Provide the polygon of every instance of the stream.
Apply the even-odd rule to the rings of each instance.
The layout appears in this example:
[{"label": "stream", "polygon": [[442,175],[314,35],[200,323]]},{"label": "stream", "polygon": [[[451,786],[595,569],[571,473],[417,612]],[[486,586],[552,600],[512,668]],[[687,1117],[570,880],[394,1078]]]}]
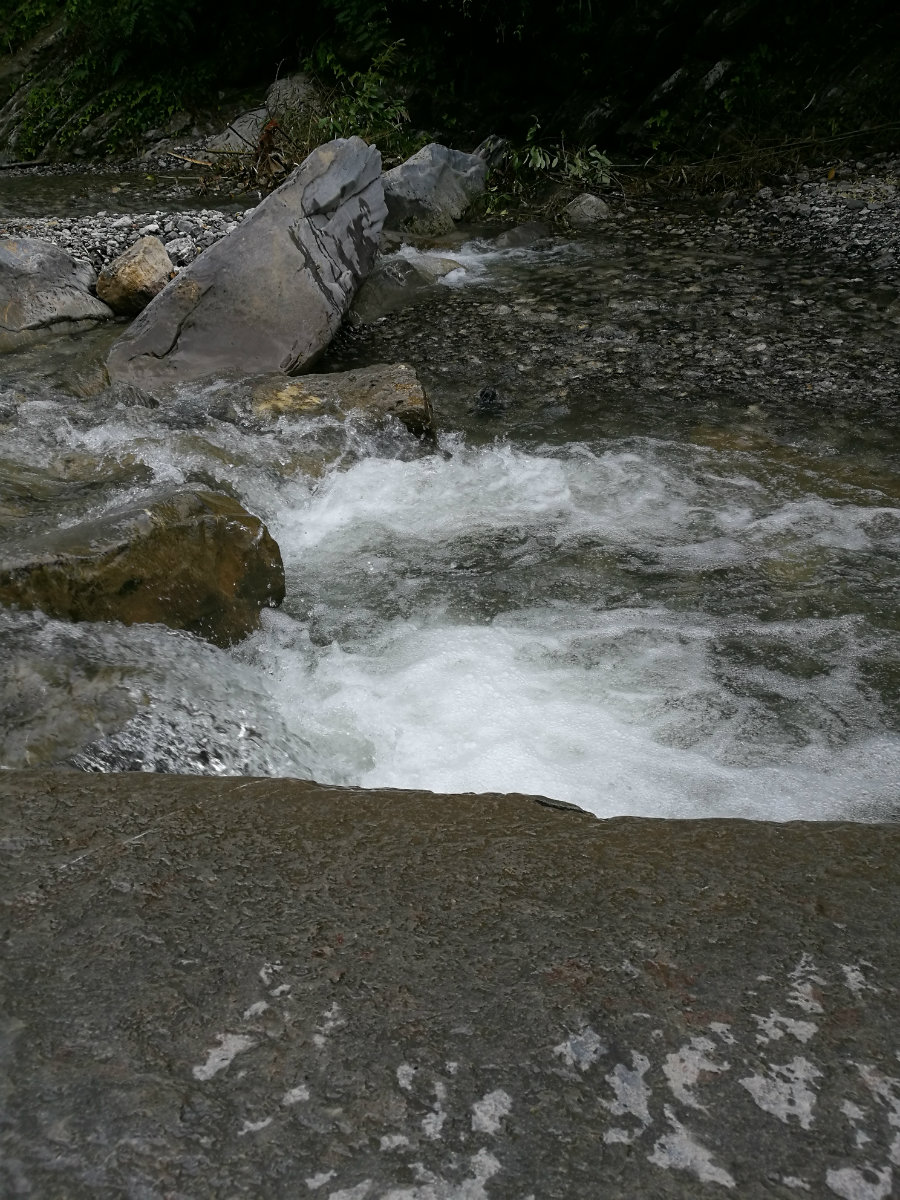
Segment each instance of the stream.
[{"label": "stream", "polygon": [[[898,478],[900,375],[896,296],[864,268],[743,249],[709,216],[647,208],[622,213],[606,232],[500,251],[476,228],[399,257],[453,260],[442,281],[374,322],[345,329],[318,371],[400,360],[414,364],[431,397],[440,431],[436,447],[360,419],[281,417],[275,425],[254,420],[238,382],[191,386],[173,403],[152,408],[122,388],[84,398],[78,384],[118,330],[59,340],[0,359],[0,530],[14,542],[104,511],[164,483],[202,482],[228,492],[264,519],[284,554],[288,594],[282,609],[263,612],[263,629],[228,652],[163,627],[71,623],[0,609],[0,766],[294,776],[345,785],[544,794],[606,816],[896,819],[900,811],[900,484]],[[495,388],[503,411],[479,413],[480,389]]]}]

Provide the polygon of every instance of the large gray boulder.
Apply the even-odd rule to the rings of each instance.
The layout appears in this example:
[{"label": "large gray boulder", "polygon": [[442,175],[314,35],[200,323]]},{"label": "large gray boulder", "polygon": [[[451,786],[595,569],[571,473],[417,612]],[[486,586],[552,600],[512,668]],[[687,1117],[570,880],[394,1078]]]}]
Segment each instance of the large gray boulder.
[{"label": "large gray boulder", "polygon": [[7,352],[52,334],[77,332],[113,317],[112,310],[89,291],[96,281],[96,274],[88,262],[77,260],[53,244],[30,238],[0,238],[0,352]]},{"label": "large gray boulder", "polygon": [[450,231],[455,221],[460,219],[473,200],[484,191],[487,168],[484,158],[445,147],[433,142],[384,175],[384,190],[388,213],[387,226],[391,229],[423,235],[433,235]]},{"label": "large gray boulder", "polygon": [[159,383],[178,383],[223,373],[297,372],[311,365],[335,335],[359,285],[373,265],[385,211],[380,154],[356,136],[320,146],[230,234],[212,246],[180,274],[148,305],[112,348],[107,362],[111,379],[149,387]]}]

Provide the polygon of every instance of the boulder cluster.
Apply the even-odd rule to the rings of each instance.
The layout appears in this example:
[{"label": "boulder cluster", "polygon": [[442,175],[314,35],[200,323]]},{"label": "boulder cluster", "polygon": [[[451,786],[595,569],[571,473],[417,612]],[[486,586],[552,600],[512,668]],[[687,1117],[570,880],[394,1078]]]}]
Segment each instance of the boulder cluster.
[{"label": "boulder cluster", "polygon": [[[165,403],[181,385],[224,376],[251,380],[253,415],[265,421],[293,412],[337,414],[361,409],[382,420],[397,420],[419,437],[433,433],[431,407],[412,367],[399,363],[328,375],[293,376],[312,367],[337,332],[360,286],[371,273],[386,220],[399,232],[449,230],[484,184],[486,163],[476,156],[432,145],[384,176],[378,151],[355,136],[321,145],[266,200],[232,220],[217,212],[146,216],[22,222],[0,239],[0,353],[61,333],[79,332],[116,317],[134,318],[110,348],[105,367],[111,385],[134,389],[154,403]],[[53,531],[0,561],[0,603],[41,610],[62,619],[167,623],[225,647],[257,628],[261,609],[279,604],[284,597],[284,572],[278,547],[260,520],[230,497],[195,487],[147,496],[132,506]]]}]

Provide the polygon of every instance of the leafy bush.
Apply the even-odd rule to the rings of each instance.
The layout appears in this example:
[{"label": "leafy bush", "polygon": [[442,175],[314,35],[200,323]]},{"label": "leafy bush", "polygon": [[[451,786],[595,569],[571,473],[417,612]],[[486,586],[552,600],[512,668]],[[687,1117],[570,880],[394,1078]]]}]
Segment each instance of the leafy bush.
[{"label": "leafy bush", "polygon": [[14,53],[59,13],[63,6],[64,0],[22,0],[12,5],[6,14],[0,14],[0,53]]},{"label": "leafy bush", "polygon": [[608,187],[614,178],[611,159],[595,146],[567,145],[563,137],[558,141],[539,140],[541,124],[534,118],[524,143],[507,149],[502,161],[491,173],[487,190],[480,204],[485,215],[502,216],[520,206],[534,206],[543,200],[552,207],[569,197],[572,191],[590,188],[598,190]]}]

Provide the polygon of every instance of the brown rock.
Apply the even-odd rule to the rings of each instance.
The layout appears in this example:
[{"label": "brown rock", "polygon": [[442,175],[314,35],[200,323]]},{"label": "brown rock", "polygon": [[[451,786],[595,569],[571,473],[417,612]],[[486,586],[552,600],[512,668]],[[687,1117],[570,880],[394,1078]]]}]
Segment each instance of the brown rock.
[{"label": "brown rock", "polygon": [[429,401],[412,365],[401,364],[377,364],[369,367],[328,374],[312,374],[292,379],[265,377],[254,385],[252,396],[254,410],[259,415],[275,417],[290,413],[311,414],[330,412],[364,411],[380,418],[395,417],[417,436],[434,435],[433,413]]},{"label": "brown rock", "polygon": [[52,616],[74,620],[118,620],[126,624],[157,622],[192,632],[220,646],[230,645],[258,627],[260,609],[278,605],[284,597],[284,570],[279,549],[261,521],[228,497],[202,490],[184,489],[165,493],[146,502],[113,511],[96,520],[53,532],[41,539],[36,552],[0,567],[0,603],[28,609],[38,608]]},{"label": "brown rock", "polygon": [[136,315],[163,289],[174,273],[174,266],[162,242],[154,236],[144,236],[104,268],[97,281],[97,295],[117,313],[125,315]]}]

